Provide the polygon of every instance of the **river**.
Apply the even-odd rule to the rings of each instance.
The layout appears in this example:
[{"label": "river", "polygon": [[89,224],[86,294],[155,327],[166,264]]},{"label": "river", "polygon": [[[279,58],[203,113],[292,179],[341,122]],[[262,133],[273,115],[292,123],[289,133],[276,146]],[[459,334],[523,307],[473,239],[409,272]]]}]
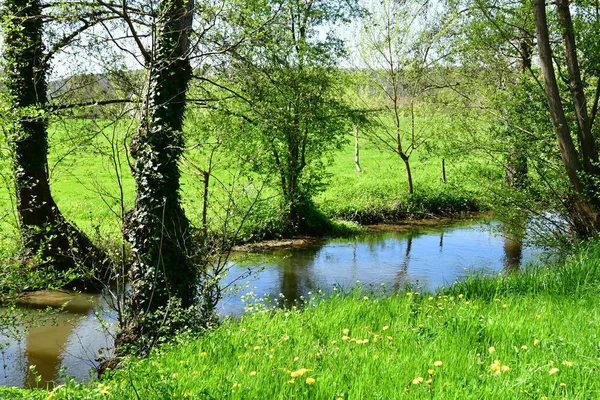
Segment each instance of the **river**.
[{"label": "river", "polygon": [[[368,289],[384,288],[388,294],[408,286],[426,291],[449,285],[474,270],[489,274],[513,272],[526,263],[535,261],[542,252],[537,248],[524,246],[501,235],[502,225],[496,222],[486,223],[478,221],[438,221],[433,223],[422,223],[373,227],[366,234],[352,239],[330,239],[293,247],[276,249],[257,253],[235,253],[228,266],[230,271],[224,280],[225,285],[235,285],[239,288],[218,304],[218,311],[221,316],[242,314],[246,305],[266,295],[273,299],[282,299],[288,305],[316,291],[346,290],[358,284]],[[4,365],[0,379],[0,385],[21,387],[44,386],[52,382],[60,382],[64,374],[83,380],[91,378],[88,370],[96,365],[99,352],[105,352],[111,347],[112,338],[98,321],[97,314],[110,322],[115,318],[108,309],[106,297],[83,295],[61,295],[50,301],[51,296],[41,293],[25,307],[17,311],[28,322],[0,331],[0,350]],[[52,315],[41,314],[31,307],[31,303],[48,302],[61,304],[70,299],[68,312]],[[36,383],[32,365],[41,380]],[[252,272],[250,279],[245,276],[248,271]]]}]

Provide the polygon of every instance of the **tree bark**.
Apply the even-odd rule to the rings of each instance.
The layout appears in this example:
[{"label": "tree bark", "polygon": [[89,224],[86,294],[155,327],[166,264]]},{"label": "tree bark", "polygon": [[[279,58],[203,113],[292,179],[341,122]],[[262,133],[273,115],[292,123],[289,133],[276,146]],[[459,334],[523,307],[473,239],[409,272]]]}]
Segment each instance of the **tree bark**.
[{"label": "tree bark", "polygon": [[409,160],[409,157],[402,155],[401,157],[405,165],[405,168],[407,176],[407,181],[409,194],[413,194],[414,192],[412,176]]},{"label": "tree bark", "polygon": [[[179,161],[183,151],[184,141],[182,134],[186,95],[192,71],[189,59],[189,37],[191,32],[194,7],[192,0],[160,0],[156,31],[156,47],[148,66],[148,81],[140,126],[132,140],[131,151],[134,160],[133,173],[136,184],[136,195],[135,206],[128,231],[134,259],[130,272],[131,298],[131,310],[136,319],[121,338],[121,342],[134,341],[152,337],[156,338],[161,327],[144,318],[159,310],[168,313],[173,300],[178,301],[183,309],[189,309],[198,299],[198,271],[191,259],[193,253],[189,222],[181,205]],[[154,344],[146,342],[144,350]],[[169,327],[177,330],[177,325]]]},{"label": "tree bark", "polygon": [[571,92],[579,129],[578,134],[583,162],[586,171],[594,175],[598,175],[600,171],[598,164],[598,156],[595,141],[592,134],[590,121],[587,110],[587,106],[585,96],[577,55],[573,24],[569,8],[569,0],[556,0],[556,7],[563,40],[563,44],[569,75],[569,88]]},{"label": "tree bark", "polygon": [[[585,237],[593,236],[597,232],[599,220],[597,208],[589,200],[589,191],[582,181],[580,174],[586,172],[582,167],[570,134],[561,100],[553,66],[545,7],[545,0],[534,0],[534,12],[541,69],[544,82],[544,89],[555,132],[558,142],[562,160],[568,178],[574,192],[570,197],[570,205],[571,221],[574,228],[579,235]],[[596,156],[589,154],[590,150],[594,148],[585,136],[580,129],[578,135],[581,142],[582,151],[589,155],[583,157],[585,165],[589,164]],[[576,51],[573,43],[568,44],[563,41],[566,53],[570,52],[567,47],[573,46],[572,51]],[[575,63],[569,67],[570,76],[572,68],[574,73],[579,71],[574,70]],[[572,63],[577,60],[573,58],[567,63]],[[565,13],[564,4],[562,10],[558,13]],[[568,20],[560,23],[568,25]],[[580,109],[576,112],[580,114],[584,110]],[[582,106],[577,99],[576,105]],[[564,19],[564,15],[558,19]]]},{"label": "tree bark", "polygon": [[580,194],[584,194],[584,187],[578,175],[581,169],[581,167],[577,152],[571,138],[569,129],[563,109],[553,66],[547,22],[545,4],[545,0],[534,0],[534,13],[541,71],[543,76],[545,97],[546,97],[561,155],[562,161],[566,171],[568,179],[575,190]]},{"label": "tree bark", "polygon": [[355,147],[354,158],[355,166],[358,173],[362,172],[361,165],[360,167],[359,147],[359,143],[358,128],[355,124],[354,129],[354,135]]},{"label": "tree bark", "polygon": [[91,273],[89,278],[76,280],[87,285],[94,281],[93,277],[105,278],[107,264],[105,255],[91,243],[88,237],[67,221],[59,210],[51,194],[47,169],[47,158],[48,146],[47,123],[43,113],[44,108],[47,104],[47,78],[48,66],[45,60],[43,38],[42,6],[40,0],[7,0],[5,6],[9,16],[5,21],[4,57],[6,61],[6,87],[18,115],[9,135],[14,155],[13,162],[15,171],[16,201],[24,247],[31,257],[38,255],[42,258],[42,266],[47,267],[52,266],[57,270],[63,272],[80,265],[86,268],[85,274]]}]

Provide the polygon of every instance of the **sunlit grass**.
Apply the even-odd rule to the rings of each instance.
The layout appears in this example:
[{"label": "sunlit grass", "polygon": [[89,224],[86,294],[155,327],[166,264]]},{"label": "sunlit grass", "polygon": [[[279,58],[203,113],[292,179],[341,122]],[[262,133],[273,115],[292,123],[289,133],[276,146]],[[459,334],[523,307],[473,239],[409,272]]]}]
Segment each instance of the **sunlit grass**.
[{"label": "sunlit grass", "polygon": [[[405,213],[421,214],[460,211],[476,208],[485,203],[481,190],[482,182],[500,182],[502,169],[479,160],[446,160],[448,182],[444,184],[441,177],[441,157],[416,153],[411,160],[415,185],[415,196],[408,196],[404,166],[399,157],[382,151],[363,140],[361,147],[361,159],[362,173],[357,173],[354,164],[354,145],[350,139],[344,148],[334,154],[326,169],[328,176],[323,192],[316,196],[315,202],[328,216],[350,218],[357,213],[363,213],[367,222],[371,216],[401,216]],[[50,126],[49,132],[50,143],[49,162],[52,192],[60,209],[67,218],[96,240],[119,241],[121,236],[120,201],[124,201],[125,211],[133,207],[135,186],[129,167],[127,139],[136,127],[125,120],[115,127],[106,121],[67,120]],[[209,207],[209,222],[216,228],[220,227],[226,215],[234,217],[229,226],[236,226],[243,218],[248,226],[242,232],[242,237],[249,237],[255,231],[275,230],[278,216],[278,201],[276,188],[263,185],[268,177],[252,176],[241,177],[235,167],[227,160],[231,154],[216,155]],[[197,227],[201,219],[203,183],[193,167],[204,167],[206,160],[201,147],[188,142],[189,148],[182,163],[182,196],[186,213]],[[0,243],[4,249],[14,247],[18,239],[17,235],[10,158],[6,152],[0,162],[0,226],[3,231]],[[260,201],[252,207],[252,215],[244,219],[245,213],[257,196]],[[227,214],[226,209],[233,203],[239,208]],[[117,171],[122,179],[120,188]]]}]

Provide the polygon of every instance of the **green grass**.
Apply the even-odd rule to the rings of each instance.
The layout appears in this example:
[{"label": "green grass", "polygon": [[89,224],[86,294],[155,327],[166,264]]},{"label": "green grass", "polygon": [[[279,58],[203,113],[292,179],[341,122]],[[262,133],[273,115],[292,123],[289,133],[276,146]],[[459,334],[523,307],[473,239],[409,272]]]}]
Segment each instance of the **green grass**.
[{"label": "green grass", "polygon": [[[266,311],[244,316],[240,321],[228,320],[215,330],[200,337],[181,336],[175,343],[164,345],[145,360],[129,359],[123,368],[102,381],[81,385],[72,382],[55,390],[50,398],[96,399],[224,399],[393,399],[401,397],[431,399],[539,399],[548,398],[591,399],[600,397],[599,303],[600,299],[600,243],[578,250],[562,264],[528,269],[523,274],[490,278],[474,277],[434,295],[403,292],[389,296],[355,290],[350,293],[334,295],[326,299],[317,295],[301,310]],[[24,398],[46,398],[46,391],[14,391]]]},{"label": "green grass", "polygon": [[[383,153],[363,139],[361,147],[362,173],[357,173],[354,164],[354,147],[350,140],[345,147],[333,155],[331,164],[327,169],[329,179],[324,191],[315,198],[315,203],[328,217],[345,219],[365,223],[435,214],[446,214],[477,209],[485,205],[482,183],[501,182],[502,169],[472,157],[459,160],[446,160],[448,183],[441,183],[441,158],[435,155],[420,159],[418,151],[411,159],[416,194],[408,196],[405,171],[401,159],[390,153]],[[123,180],[123,199],[126,209],[133,207],[135,186],[129,170],[125,135],[130,135],[135,127],[123,121],[117,126],[102,126],[103,121],[69,120],[51,125],[49,166],[51,171],[51,188],[56,201],[63,214],[96,240],[119,241],[121,235],[119,187],[115,172],[115,165],[120,167]],[[233,201],[236,206],[230,226],[239,224],[255,197],[259,198],[241,233],[242,239],[255,239],[277,235],[280,224],[276,189],[262,186],[265,177],[253,176],[240,178],[238,172],[228,160],[229,154],[219,154],[215,167],[216,178],[212,179],[209,220],[216,230],[222,225],[228,204]],[[0,166],[0,174],[4,182],[0,187],[0,246],[5,253],[16,247],[17,239],[16,220],[13,209],[14,197],[8,153],[4,150]],[[186,152],[186,160],[182,165],[182,195],[186,212],[194,224],[199,225],[201,218],[202,183],[191,164],[203,167],[206,161],[199,146]],[[111,142],[115,145],[116,153],[112,151]],[[227,189],[234,195],[230,200]],[[113,162],[115,154],[120,158]]]}]

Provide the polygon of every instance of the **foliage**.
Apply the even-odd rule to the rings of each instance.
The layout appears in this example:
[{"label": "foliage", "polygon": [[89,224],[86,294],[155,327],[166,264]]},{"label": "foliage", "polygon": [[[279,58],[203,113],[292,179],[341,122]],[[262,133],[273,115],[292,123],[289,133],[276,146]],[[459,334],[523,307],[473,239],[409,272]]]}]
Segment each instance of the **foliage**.
[{"label": "foliage", "polygon": [[[279,2],[266,2],[266,7],[278,11],[259,37],[252,41],[252,47],[242,48],[236,50],[231,70],[227,71],[227,79],[238,94],[235,108],[240,117],[236,151],[243,159],[247,168],[260,173],[276,185],[282,198],[281,207],[288,232],[308,231],[310,222],[302,216],[310,207],[312,195],[322,190],[324,159],[343,143],[343,134],[348,131],[347,120],[349,110],[342,97],[342,83],[335,68],[344,52],[340,41],[335,35],[334,24],[345,21],[355,13],[356,4],[330,1],[306,3],[294,0]],[[317,29],[327,29],[323,39]]]}]

